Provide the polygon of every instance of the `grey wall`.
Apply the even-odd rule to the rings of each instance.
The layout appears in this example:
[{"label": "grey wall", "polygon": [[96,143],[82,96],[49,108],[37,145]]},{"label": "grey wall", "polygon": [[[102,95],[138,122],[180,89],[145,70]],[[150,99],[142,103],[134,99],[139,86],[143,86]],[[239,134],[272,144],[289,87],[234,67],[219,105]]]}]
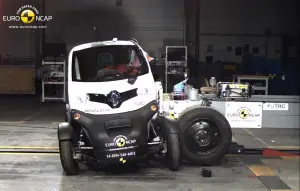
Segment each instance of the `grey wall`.
[{"label": "grey wall", "polygon": [[[229,36],[207,35],[203,35],[200,39],[200,61],[205,63],[205,56],[213,56],[215,62],[219,60],[222,61],[235,62],[240,63],[242,60],[242,56],[235,56],[235,47],[242,47],[247,44],[249,45],[250,52],[254,47],[259,47],[259,53],[254,56],[260,56],[265,57],[269,59],[280,60],[282,53],[282,40],[280,36],[267,37],[265,36],[247,36],[245,35],[241,36],[227,35]],[[207,45],[213,45],[213,52],[207,52]],[[232,51],[227,51],[227,46],[232,46]],[[268,41],[267,45],[266,43],[267,39]]]},{"label": "grey wall", "polygon": [[225,1],[221,0],[201,0],[201,9],[200,13],[201,33],[230,34],[263,34],[265,29],[268,28],[276,33],[294,33],[298,34],[299,30],[299,14],[299,0],[258,0],[229,0]]},{"label": "grey wall", "polygon": [[79,43],[97,40],[107,40],[117,36],[120,39],[125,39],[136,38],[148,52],[155,56],[159,56],[159,52],[163,51],[163,47],[170,44],[177,45],[182,45],[184,37],[184,17],[183,0],[163,0],[165,1],[157,0],[123,0],[123,6],[117,7],[115,1],[95,0],[84,1],[78,0],[63,0],[59,1],[47,0],[47,15],[53,15],[53,21],[50,22],[47,30],[47,42],[67,42],[70,47]]},{"label": "grey wall", "polygon": [[22,6],[27,4],[31,4],[37,8],[38,8],[37,0],[20,0],[16,1],[6,0],[0,0],[0,5],[2,10],[0,12],[1,16],[0,27],[0,53],[8,53],[12,55],[12,56],[21,57],[33,57],[35,54],[35,46],[34,44],[35,34],[32,30],[24,29],[11,29],[10,30],[9,25],[18,25],[18,23],[4,22],[2,22],[2,16],[4,15],[9,16],[16,15],[17,10]]},{"label": "grey wall", "polygon": [[[208,44],[214,45],[215,50],[213,55],[221,59],[228,61],[239,61],[240,57],[235,57],[226,52],[225,48],[227,45],[240,46],[247,44],[258,46],[261,48],[263,55],[266,48],[265,31],[267,28],[272,31],[274,35],[283,34],[299,35],[299,14],[300,0],[291,0],[287,1],[281,0],[229,0],[225,1],[219,0],[200,0],[200,60],[204,61],[205,56],[211,56],[205,52]],[[187,15],[188,20],[187,25],[187,32],[186,32],[189,48],[193,53],[194,49],[192,43],[195,39],[195,7],[189,0],[187,3],[188,8]],[[277,35],[269,39],[268,50],[269,58],[279,58],[275,54],[273,48],[281,48],[281,43]]]},{"label": "grey wall", "polygon": [[[115,1],[95,0],[47,0],[47,15],[53,15],[53,20],[48,23],[47,36],[47,42],[59,42],[66,41],[71,47],[75,44],[93,40],[97,40],[110,39],[116,36],[124,39],[133,37],[137,38],[146,50],[156,56],[163,51],[165,45],[180,45],[183,43],[184,29],[185,24],[184,19],[184,0],[123,0],[123,7],[115,7]],[[286,1],[282,0],[229,0],[225,1],[219,0],[201,0],[200,23],[201,40],[203,46],[219,35],[218,42],[225,43],[227,38],[222,36],[230,34],[234,37],[238,35],[263,34],[265,29],[268,28],[276,33],[299,33],[299,28],[297,12],[299,0],[290,0]],[[32,48],[33,40],[32,33],[28,30],[10,30],[2,24],[0,26],[0,52],[9,52],[14,55],[19,56],[29,56],[33,54]],[[192,42],[195,36],[194,31],[195,25],[194,8],[193,1],[188,0],[186,30],[187,42]],[[0,0],[5,14],[14,14],[17,8],[25,4],[35,4],[34,2],[42,2],[37,0],[24,0],[20,1],[4,0]],[[192,52],[194,47],[192,44],[188,49]]]}]

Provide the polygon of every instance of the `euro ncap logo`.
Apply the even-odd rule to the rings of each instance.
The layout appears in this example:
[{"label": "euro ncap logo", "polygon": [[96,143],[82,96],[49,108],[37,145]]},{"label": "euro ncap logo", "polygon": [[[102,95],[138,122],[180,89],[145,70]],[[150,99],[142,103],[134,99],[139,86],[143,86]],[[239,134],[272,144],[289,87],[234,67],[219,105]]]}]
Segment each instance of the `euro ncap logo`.
[{"label": "euro ncap logo", "polygon": [[52,16],[44,16],[40,15],[39,11],[33,6],[31,5],[24,5],[18,9],[15,16],[3,16],[3,21],[6,22],[21,22],[24,24],[30,24],[36,22],[41,22],[48,21],[52,20]]}]

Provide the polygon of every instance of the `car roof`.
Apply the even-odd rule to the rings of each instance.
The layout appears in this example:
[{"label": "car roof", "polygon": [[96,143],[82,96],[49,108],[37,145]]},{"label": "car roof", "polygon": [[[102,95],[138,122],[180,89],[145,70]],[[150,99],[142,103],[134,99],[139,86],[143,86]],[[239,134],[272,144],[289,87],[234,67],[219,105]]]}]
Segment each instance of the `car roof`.
[{"label": "car roof", "polygon": [[107,41],[103,41],[87,43],[75,46],[76,47],[73,47],[71,51],[76,51],[85,49],[94,47],[103,46],[115,46],[113,45],[117,46],[124,45],[122,46],[131,45],[135,45],[135,43],[131,41],[119,40],[112,39],[114,40]]}]

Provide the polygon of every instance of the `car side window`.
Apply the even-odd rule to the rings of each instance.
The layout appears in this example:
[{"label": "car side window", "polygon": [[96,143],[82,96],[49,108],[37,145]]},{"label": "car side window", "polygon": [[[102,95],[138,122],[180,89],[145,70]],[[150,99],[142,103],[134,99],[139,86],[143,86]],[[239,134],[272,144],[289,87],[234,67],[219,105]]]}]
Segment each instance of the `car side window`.
[{"label": "car side window", "polygon": [[79,58],[75,57],[75,66],[76,80],[81,80],[80,70],[79,67],[78,59]]}]

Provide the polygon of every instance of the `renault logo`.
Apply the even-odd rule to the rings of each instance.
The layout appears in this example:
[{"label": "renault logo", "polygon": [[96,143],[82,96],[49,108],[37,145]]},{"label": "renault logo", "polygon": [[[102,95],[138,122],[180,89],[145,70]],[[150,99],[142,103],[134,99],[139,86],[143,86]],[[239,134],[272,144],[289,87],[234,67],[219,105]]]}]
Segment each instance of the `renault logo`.
[{"label": "renault logo", "polygon": [[109,102],[113,107],[117,107],[121,102],[121,97],[120,93],[119,93],[116,91],[111,91],[108,95],[107,97]]}]

